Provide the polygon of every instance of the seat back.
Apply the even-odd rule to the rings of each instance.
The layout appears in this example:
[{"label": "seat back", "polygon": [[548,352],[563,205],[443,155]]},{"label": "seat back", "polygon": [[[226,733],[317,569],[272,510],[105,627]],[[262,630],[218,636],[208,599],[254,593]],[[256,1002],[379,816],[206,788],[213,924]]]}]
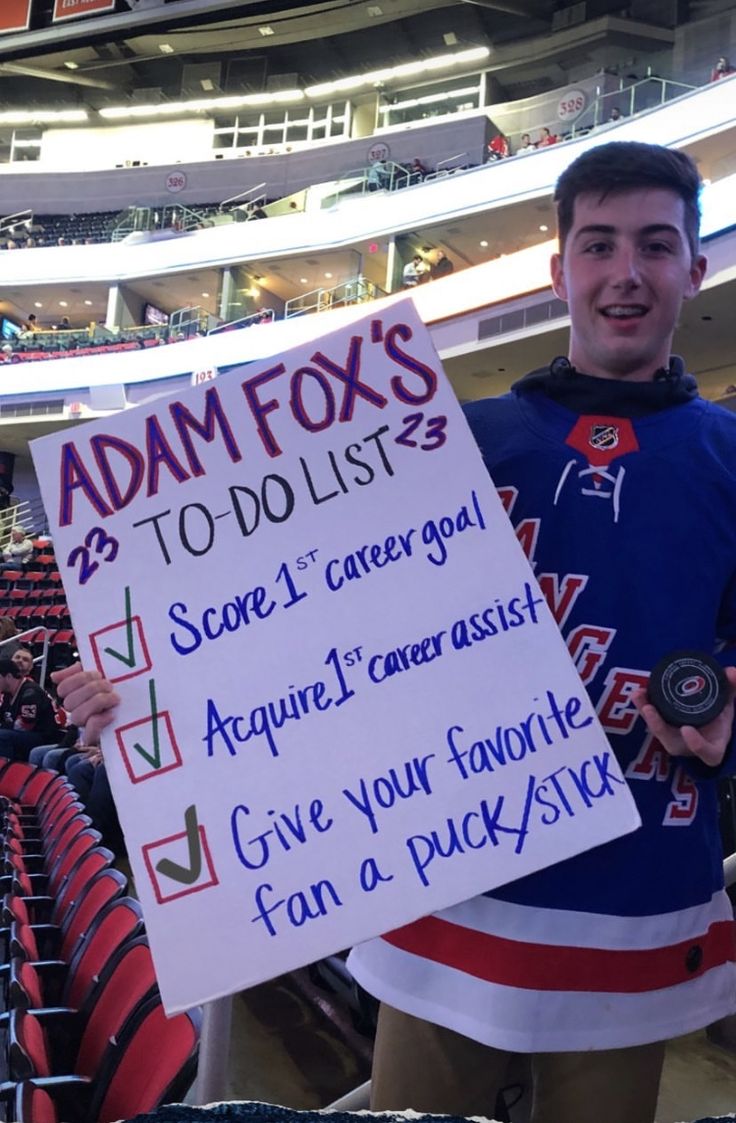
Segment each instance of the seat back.
[{"label": "seat back", "polygon": [[141,909],[137,901],[129,897],[121,897],[109,903],[100,914],[89,930],[80,937],[72,956],[62,998],[63,1004],[78,1009],[82,1006],[93,985],[105,966],[121,946],[141,932],[143,926]]},{"label": "seat back", "polygon": [[127,881],[124,875],[117,870],[108,868],[100,871],[86,884],[65,915],[62,926],[62,938],[59,950],[60,958],[69,961],[79,940],[91,927],[95,919],[109,902],[123,896],[127,888]]},{"label": "seat back", "polygon": [[20,1123],[59,1123],[59,1114],[53,1099],[45,1089],[36,1086],[30,1081],[23,1081],[16,1088],[14,1113],[12,1117]]},{"label": "seat back", "polygon": [[37,804],[44,790],[54,781],[56,774],[49,771],[45,771],[25,762],[17,761],[12,761],[0,772],[0,795],[33,806]]},{"label": "seat back", "polygon": [[65,880],[71,873],[78,862],[87,852],[99,844],[101,837],[99,832],[90,828],[78,832],[50,869],[48,877],[48,893],[53,896],[57,895],[62,887]]},{"label": "seat back", "polygon": [[33,896],[35,890],[30,876],[21,857],[17,855],[12,855],[8,863],[13,875],[12,891],[27,896]]},{"label": "seat back", "polygon": [[11,960],[9,980],[9,997],[8,1006],[13,1009],[42,1008],[48,1004],[45,998],[41,978],[35,966],[28,960],[16,957]]},{"label": "seat back", "polygon": [[115,859],[114,853],[106,848],[97,846],[85,853],[70,872],[57,892],[52,917],[53,922],[61,924],[69,910],[84,890],[89,881],[101,870],[111,867]]},{"label": "seat back", "polygon": [[41,958],[34,933],[31,926],[23,922],[16,921],[11,924],[9,933],[11,956],[23,958],[32,961],[37,961]]},{"label": "seat back", "polygon": [[60,804],[55,804],[53,812],[46,816],[41,816],[39,822],[42,829],[44,847],[48,853],[67,825],[75,816],[84,814],[84,806],[76,799],[63,798]]},{"label": "seat back", "polygon": [[155,998],[143,1004],[129,1020],[118,1040],[110,1043],[102,1060],[90,1108],[90,1118],[100,1123],[110,1123],[154,1110],[163,1103],[181,1100],[194,1079],[201,1024],[200,1010],[192,1010],[167,1019],[159,999]]},{"label": "seat back", "polygon": [[24,1010],[15,1010],[10,1012],[7,1028],[9,1045],[8,1052],[9,1076],[16,1081],[33,1077],[52,1076],[52,1064],[46,1034],[42,1024],[38,1018]]},{"label": "seat back", "polygon": [[37,819],[39,826],[46,826],[52,824],[55,818],[68,803],[77,803],[78,797],[76,792],[60,775],[57,781],[51,784],[39,802]]},{"label": "seat back", "polygon": [[55,837],[48,844],[44,844],[43,848],[45,853],[44,864],[50,871],[67,851],[73,842],[81,833],[92,825],[92,820],[82,812],[72,814]]},{"label": "seat back", "polygon": [[82,1011],[85,1026],[82,1036],[74,1068],[76,1074],[91,1077],[95,1075],[108,1042],[119,1037],[128,1019],[145,999],[158,997],[156,977],[150,950],[145,936],[139,936],[121,947],[106,966],[85,1005],[89,1010]]}]

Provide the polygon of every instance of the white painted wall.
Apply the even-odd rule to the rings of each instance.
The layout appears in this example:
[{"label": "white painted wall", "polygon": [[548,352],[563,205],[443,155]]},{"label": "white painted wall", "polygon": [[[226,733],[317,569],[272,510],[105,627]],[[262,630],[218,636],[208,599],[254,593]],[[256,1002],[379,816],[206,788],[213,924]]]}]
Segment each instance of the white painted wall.
[{"label": "white painted wall", "polygon": [[57,171],[78,171],[108,168],[134,161],[159,165],[212,158],[214,120],[189,119],[144,124],[136,123],[117,126],[52,129],[46,130],[42,137],[40,159],[47,169],[52,168]]}]

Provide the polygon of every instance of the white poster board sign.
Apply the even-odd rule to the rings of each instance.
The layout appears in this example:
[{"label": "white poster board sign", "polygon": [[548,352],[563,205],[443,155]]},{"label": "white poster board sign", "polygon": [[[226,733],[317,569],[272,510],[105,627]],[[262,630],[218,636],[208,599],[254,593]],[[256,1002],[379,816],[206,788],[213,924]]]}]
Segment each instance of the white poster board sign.
[{"label": "white poster board sign", "polygon": [[634,830],[639,822],[630,794],[416,312],[409,300],[273,359],[235,369],[208,385],[35,441],[33,452],[84,664],[103,670],[123,699],[103,748],[168,1012],[246,987]]}]

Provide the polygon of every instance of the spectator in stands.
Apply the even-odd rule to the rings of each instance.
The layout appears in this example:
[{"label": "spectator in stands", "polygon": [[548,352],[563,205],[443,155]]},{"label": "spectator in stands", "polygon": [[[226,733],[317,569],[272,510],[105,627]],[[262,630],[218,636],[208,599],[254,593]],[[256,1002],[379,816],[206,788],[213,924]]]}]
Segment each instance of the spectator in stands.
[{"label": "spectator in stands", "polygon": [[57,326],[57,330],[66,331],[71,330],[71,326],[70,321],[68,316],[64,316],[61,320]]},{"label": "spectator in stands", "polygon": [[34,661],[32,653],[29,648],[17,643],[15,650],[11,653],[8,649],[9,645],[1,650],[4,657],[10,657],[21,672],[25,678],[33,680]]},{"label": "spectator in stands", "polygon": [[417,157],[412,162],[409,168],[410,183],[412,184],[422,182],[428,174],[429,170]]},{"label": "spectator in stands", "polygon": [[540,139],[537,144],[537,148],[547,147],[558,143],[559,139],[557,135],[551,133],[549,127],[542,127]]},{"label": "spectator in stands", "polygon": [[495,161],[508,157],[510,153],[508,141],[504,134],[499,133],[492,138],[487,147],[488,151],[488,162]]},{"label": "spectator in stands", "polygon": [[435,260],[430,269],[430,280],[440,279],[451,274],[454,270],[454,263],[446,255],[443,250],[438,249],[436,253]]},{"label": "spectator in stands", "polygon": [[402,277],[403,288],[413,288],[424,280],[429,272],[429,268],[427,264],[419,254],[415,254],[412,260],[404,266]]},{"label": "spectator in stands", "polygon": [[5,658],[13,658],[16,652],[20,649],[20,645],[13,638],[18,634],[18,630],[13,620],[7,616],[2,616],[0,619],[0,652],[0,657]]},{"label": "spectator in stands", "polygon": [[31,750],[39,745],[56,744],[63,738],[63,732],[57,724],[52,701],[49,695],[33,681],[27,678],[12,659],[0,658],[0,690],[4,695],[0,709],[0,756],[15,760],[27,760]]},{"label": "spectator in stands", "polygon": [[612,123],[623,119],[623,115],[622,112],[618,106],[614,106],[611,111],[608,121]]},{"label": "spectator in stands", "polygon": [[536,150],[535,145],[532,144],[529,134],[525,133],[520,137],[520,145],[515,155],[526,155]]},{"label": "spectator in stands", "polygon": [[713,82],[736,73],[736,70],[725,56],[721,56],[718,60],[711,73],[710,81]]},{"label": "spectator in stands", "polygon": [[369,191],[373,191],[386,188],[389,180],[388,171],[385,161],[381,159],[377,159],[370,164],[366,176],[366,181]]},{"label": "spectator in stands", "polygon": [[0,566],[0,573],[25,566],[32,556],[33,550],[33,543],[21,526],[15,526],[11,532],[11,540],[3,551],[3,562]]},{"label": "spectator in stands", "polygon": [[30,313],[23,326],[25,331],[29,332],[33,332],[41,330],[37,322],[37,318],[35,313]]},{"label": "spectator in stands", "polygon": [[111,849],[118,857],[126,855],[125,846],[100,747],[93,746],[68,759],[66,763],[66,773],[91,819],[95,828],[101,832],[103,844]]}]

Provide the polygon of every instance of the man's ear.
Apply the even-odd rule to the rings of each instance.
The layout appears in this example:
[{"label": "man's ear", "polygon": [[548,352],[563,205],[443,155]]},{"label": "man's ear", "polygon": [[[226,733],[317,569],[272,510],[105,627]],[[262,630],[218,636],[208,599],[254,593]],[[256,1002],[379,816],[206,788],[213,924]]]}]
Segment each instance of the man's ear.
[{"label": "man's ear", "polygon": [[561,253],[554,253],[550,260],[550,271],[552,282],[552,286],[555,296],[563,301],[567,301],[567,291],[564,273],[563,258]]},{"label": "man's ear", "polygon": [[687,300],[694,298],[699,292],[707,270],[707,258],[702,254],[694,257],[691,265],[689,279],[689,285],[684,294],[684,299]]}]

